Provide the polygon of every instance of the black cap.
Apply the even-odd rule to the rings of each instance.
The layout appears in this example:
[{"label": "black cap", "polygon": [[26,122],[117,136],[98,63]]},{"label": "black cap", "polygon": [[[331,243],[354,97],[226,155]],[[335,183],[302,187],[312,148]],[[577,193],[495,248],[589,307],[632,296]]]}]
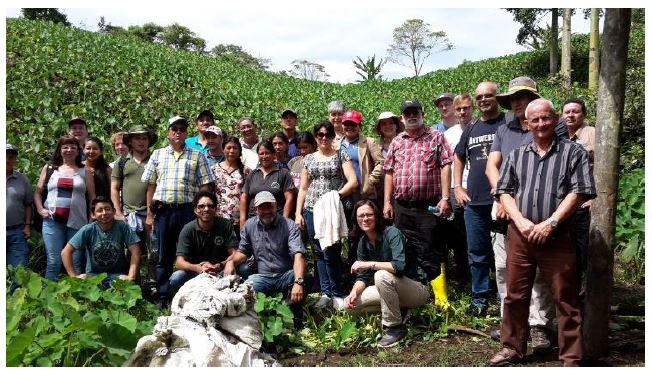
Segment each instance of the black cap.
[{"label": "black cap", "polygon": [[451,93],[450,93],[446,92],[448,93],[443,93],[437,97],[434,101],[434,105],[438,105],[439,101],[443,100],[444,99],[454,100],[454,95]]},{"label": "black cap", "polygon": [[415,100],[411,101],[409,100],[404,102],[401,108],[401,114],[402,114],[408,109],[416,108],[417,109],[421,111],[423,111],[423,109],[421,105],[418,101]]},{"label": "black cap", "polygon": [[207,116],[213,121],[214,121],[214,117],[213,113],[209,110],[202,110],[204,111],[200,112],[196,119],[197,122],[201,117]]},{"label": "black cap", "polygon": [[87,124],[86,122],[83,118],[76,116],[75,115],[68,123],[69,128],[71,125],[79,123],[84,124],[87,128]]},{"label": "black cap", "polygon": [[290,109],[285,109],[281,114],[281,119],[289,114],[290,114],[296,118],[298,117],[297,114],[294,110]]}]

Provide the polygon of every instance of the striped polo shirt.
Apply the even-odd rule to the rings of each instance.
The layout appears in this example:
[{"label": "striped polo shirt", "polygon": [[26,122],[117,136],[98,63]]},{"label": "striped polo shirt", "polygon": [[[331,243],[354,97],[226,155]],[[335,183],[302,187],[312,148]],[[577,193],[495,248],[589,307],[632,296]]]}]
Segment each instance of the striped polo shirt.
[{"label": "striped polo shirt", "polygon": [[536,224],[548,219],[556,210],[564,198],[570,193],[582,194],[586,198],[590,199],[596,197],[596,190],[587,152],[578,144],[555,137],[549,151],[542,157],[538,154],[533,142],[513,150],[502,165],[495,195],[508,194],[515,198],[517,207],[524,217]]}]

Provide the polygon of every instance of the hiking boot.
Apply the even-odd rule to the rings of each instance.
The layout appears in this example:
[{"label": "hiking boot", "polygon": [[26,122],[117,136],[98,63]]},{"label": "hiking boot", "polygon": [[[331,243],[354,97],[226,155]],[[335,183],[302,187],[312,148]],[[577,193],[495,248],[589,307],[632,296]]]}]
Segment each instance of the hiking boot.
[{"label": "hiking boot", "polygon": [[490,335],[491,339],[497,342],[500,342],[501,340],[501,330],[499,329],[495,329],[490,332]]},{"label": "hiking boot", "polygon": [[315,307],[318,308],[322,309],[325,308],[332,306],[332,300],[329,296],[325,295],[322,294],[319,300],[316,302]]},{"label": "hiking boot", "polygon": [[504,366],[516,363],[518,363],[521,359],[516,351],[505,347],[491,358],[489,362],[490,366]]},{"label": "hiking boot", "polygon": [[381,339],[378,343],[378,347],[387,348],[395,346],[403,339],[407,336],[407,327],[403,324],[399,325],[393,326],[386,329],[385,333]]},{"label": "hiking boot", "polygon": [[550,350],[551,346],[551,343],[546,331],[544,328],[536,326],[530,328],[530,332],[531,344],[533,353],[544,353]]}]

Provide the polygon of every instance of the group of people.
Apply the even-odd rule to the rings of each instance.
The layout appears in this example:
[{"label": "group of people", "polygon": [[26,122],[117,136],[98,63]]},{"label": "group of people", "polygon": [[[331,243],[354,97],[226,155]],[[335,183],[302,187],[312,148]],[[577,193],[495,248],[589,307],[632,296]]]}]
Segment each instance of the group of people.
[{"label": "group of people", "polygon": [[[69,276],[108,273],[107,281],[116,278],[131,280],[138,278],[141,257],[148,263],[148,275],[156,280],[157,305],[165,306],[184,283],[199,273],[238,274],[266,294],[282,293],[293,306],[300,305],[308,294],[316,290],[321,294],[315,306],[349,310],[354,313],[381,312],[384,332],[378,346],[392,347],[405,338],[408,310],[430,302],[434,296],[430,284],[448,264],[449,250],[455,264],[451,279],[463,286],[470,282],[473,314],[485,316],[493,293],[489,272],[494,271],[501,304],[502,328],[491,334],[505,346],[490,362],[493,366],[517,362],[524,356],[529,336],[535,351],[551,347],[550,335],[556,307],[560,359],[568,366],[578,365],[582,357],[580,294],[587,254],[591,199],[595,197],[592,169],[594,131],[584,123],[587,108],[580,98],[566,100],[560,119],[551,102],[541,97],[536,82],[527,77],[517,77],[501,95],[495,82],[481,82],[472,95],[443,93],[433,101],[443,121],[433,126],[425,125],[425,112],[419,101],[404,101],[398,115],[383,111],[372,128],[379,140],[362,135],[365,126],[362,114],[335,100],[327,105],[328,118],[305,133],[297,131],[298,114],[289,108],[280,114],[280,130],[267,138],[260,137],[254,118],[243,118],[237,122],[240,137],[230,136],[216,124],[212,113],[205,109],[195,119],[196,136],[188,137],[189,121],[179,115],[168,119],[167,146],[151,151],[158,138],[154,131],[138,126],[110,138],[118,159],[109,165],[104,158],[102,141],[89,135],[85,120],[74,117],[69,123],[69,134],[60,138],[51,161],[43,167],[33,197],[28,180],[14,169],[18,149],[7,143],[7,264],[26,266],[29,250],[21,241],[30,236],[31,204],[43,221],[42,231],[47,254],[46,279],[57,280],[62,264]],[[312,248],[315,260],[314,278],[306,268],[306,245]],[[353,279],[348,288],[342,280],[347,272]],[[349,253],[343,259],[343,242]],[[472,117],[476,107],[481,117]]]}]

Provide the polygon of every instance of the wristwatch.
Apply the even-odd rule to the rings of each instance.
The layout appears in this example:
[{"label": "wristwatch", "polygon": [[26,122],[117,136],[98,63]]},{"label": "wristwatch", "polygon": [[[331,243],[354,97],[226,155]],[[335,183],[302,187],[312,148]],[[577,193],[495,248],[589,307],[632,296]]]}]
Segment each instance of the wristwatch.
[{"label": "wristwatch", "polygon": [[295,284],[302,286],[304,285],[304,278],[302,277],[297,277],[294,281]]},{"label": "wristwatch", "polygon": [[454,184],[452,187],[452,189],[454,189],[461,186],[459,185],[461,184]]},{"label": "wristwatch", "polygon": [[547,223],[553,228],[551,229],[556,229],[558,225],[558,221],[551,217],[547,220]]},{"label": "wristwatch", "polygon": [[442,195],[441,200],[449,201],[449,196],[443,196]]}]

